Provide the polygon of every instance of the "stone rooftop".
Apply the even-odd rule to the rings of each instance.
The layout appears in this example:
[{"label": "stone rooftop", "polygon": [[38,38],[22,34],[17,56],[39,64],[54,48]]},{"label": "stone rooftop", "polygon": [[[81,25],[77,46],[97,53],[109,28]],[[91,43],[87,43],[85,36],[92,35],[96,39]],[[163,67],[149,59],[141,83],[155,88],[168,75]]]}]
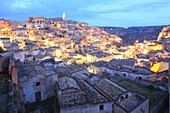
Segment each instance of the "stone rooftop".
[{"label": "stone rooftop", "polygon": [[[128,68],[120,65],[120,64],[124,65],[128,64],[128,61],[126,60],[121,60],[112,59],[112,61],[110,62],[102,61],[91,63],[93,65],[99,67],[104,67],[112,70],[125,72],[132,73],[140,74],[147,75],[155,73],[153,72],[148,69],[144,67],[135,66],[135,68],[133,69]],[[122,61],[124,62],[125,61],[126,63],[122,63]],[[134,61],[132,61],[133,63],[132,64],[134,64]],[[131,64],[129,65],[133,66]]]},{"label": "stone rooftop", "polygon": [[108,97],[109,98],[115,100],[122,94],[126,92],[127,90],[120,86],[115,83],[114,83],[111,81],[107,79],[102,79],[95,85],[97,89],[98,89],[102,92],[106,94]]},{"label": "stone rooftop", "polygon": [[112,59],[110,62],[111,64],[116,65],[120,65],[124,66],[122,65],[129,66],[134,66],[135,60],[127,59],[116,60],[118,59]]},{"label": "stone rooftop", "polygon": [[121,68],[120,71],[125,72],[133,73],[133,70],[126,68]]},{"label": "stone rooftop", "polygon": [[121,69],[122,68],[118,65],[114,65],[106,61],[100,61],[91,63],[93,65],[97,67],[103,67],[114,70],[118,70],[117,71]]},{"label": "stone rooftop", "polygon": [[127,112],[128,110],[128,112],[132,110],[142,103],[145,99],[146,98],[143,98],[137,94],[135,94],[131,96],[126,99],[124,99],[119,103],[121,107],[122,106]]},{"label": "stone rooftop", "polygon": [[155,73],[146,68],[142,67],[140,67],[136,66],[133,72],[136,73],[142,74],[145,75],[152,74]]},{"label": "stone rooftop", "polygon": [[35,61],[28,61],[24,63],[22,63],[18,61],[17,60],[16,64],[18,68],[18,73],[19,79],[24,77],[29,78],[30,78],[39,74],[40,75],[47,76],[56,74],[56,72],[53,66],[47,66],[45,67],[41,64]]},{"label": "stone rooftop", "polygon": [[108,101],[106,98],[99,93],[97,93],[99,92],[90,85],[84,81],[82,80],[77,80],[80,87],[86,94],[86,95],[87,102],[94,104],[96,103],[100,103]]},{"label": "stone rooftop", "polygon": [[149,56],[144,54],[137,54],[136,57],[138,58],[145,59],[149,59]]},{"label": "stone rooftop", "polygon": [[80,90],[80,89],[77,83],[73,78],[69,77],[65,77],[67,76],[59,78],[59,86],[60,90],[71,89],[71,88]]},{"label": "stone rooftop", "polygon": [[61,77],[63,78],[59,78],[59,86],[62,91],[60,96],[59,97],[60,107],[68,107],[81,105],[92,104],[96,104],[106,102],[108,101],[105,97],[100,94],[97,90],[87,83],[85,81],[76,79],[76,80],[70,77]]},{"label": "stone rooftop", "polygon": [[66,67],[64,68],[68,71],[66,72],[69,72],[70,74],[76,72],[83,70],[87,68],[86,66],[82,64],[83,65],[79,65],[74,63],[70,65],[69,65]]},{"label": "stone rooftop", "polygon": [[93,65],[99,67],[101,67],[107,64],[109,62],[103,61],[100,61],[91,63]]},{"label": "stone rooftop", "polygon": [[91,53],[92,56],[96,56],[98,58],[110,56],[112,54],[109,54],[105,52],[101,51],[99,51]]},{"label": "stone rooftop", "polygon": [[21,78],[25,76],[29,77],[33,76],[37,74],[35,68],[35,66],[38,64],[36,62],[32,62],[32,61],[26,63],[22,63],[17,61],[16,66],[17,64],[18,70],[18,74],[19,78]]}]

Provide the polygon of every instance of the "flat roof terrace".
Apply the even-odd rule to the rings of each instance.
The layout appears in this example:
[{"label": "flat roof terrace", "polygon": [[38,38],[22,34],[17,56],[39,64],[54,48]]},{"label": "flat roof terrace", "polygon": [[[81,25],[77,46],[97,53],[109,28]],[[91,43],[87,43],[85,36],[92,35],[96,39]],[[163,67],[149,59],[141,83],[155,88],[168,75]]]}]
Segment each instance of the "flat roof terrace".
[{"label": "flat roof terrace", "polygon": [[131,96],[126,99],[124,99],[119,103],[121,107],[122,106],[126,111],[130,111],[137,107],[138,105],[142,103],[145,99],[136,94],[135,94]]}]

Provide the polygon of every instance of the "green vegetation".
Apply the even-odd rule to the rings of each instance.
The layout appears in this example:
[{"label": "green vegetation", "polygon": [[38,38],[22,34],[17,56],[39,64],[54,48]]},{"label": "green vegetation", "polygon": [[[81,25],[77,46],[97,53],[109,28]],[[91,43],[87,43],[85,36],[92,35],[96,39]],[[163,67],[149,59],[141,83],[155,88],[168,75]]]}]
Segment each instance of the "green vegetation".
[{"label": "green vegetation", "polygon": [[9,93],[8,92],[8,86],[9,88],[8,82],[5,81],[0,89],[0,95],[3,94]]},{"label": "green vegetation", "polygon": [[152,85],[146,86],[140,84],[135,82],[135,81],[128,79],[125,78],[118,75],[114,75],[116,76],[109,76],[108,78],[118,84],[124,87],[129,90],[134,92],[138,92],[144,95],[149,98],[149,103],[152,108],[156,102],[157,103],[166,92],[162,91],[158,88],[153,87]]},{"label": "green vegetation", "polygon": [[7,75],[2,73],[0,73],[0,113],[6,113],[7,111],[6,106],[7,108],[7,95],[9,88],[8,79],[4,79],[7,78]]},{"label": "green vegetation", "polygon": [[39,102],[34,102],[30,104],[27,104],[26,108],[27,112],[32,112],[38,108],[39,108],[43,111],[52,112],[53,106],[52,108],[55,98],[56,97],[53,97],[49,98],[43,101]]},{"label": "green vegetation", "polygon": [[3,74],[0,74],[0,95],[3,94],[4,94],[8,93],[9,83],[8,85],[7,75]]}]

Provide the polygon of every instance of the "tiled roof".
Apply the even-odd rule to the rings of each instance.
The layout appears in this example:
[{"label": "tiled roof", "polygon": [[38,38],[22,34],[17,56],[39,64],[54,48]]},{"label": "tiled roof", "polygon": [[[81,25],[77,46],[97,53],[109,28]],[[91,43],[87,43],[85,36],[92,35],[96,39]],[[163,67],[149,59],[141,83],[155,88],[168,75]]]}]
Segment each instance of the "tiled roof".
[{"label": "tiled roof", "polygon": [[116,83],[114,83],[109,80],[105,79],[101,79],[96,85],[96,87],[100,88],[98,89],[105,93],[111,98],[114,100],[118,98],[119,96],[125,92],[126,92],[126,88],[125,90],[123,87],[116,85],[114,84]]},{"label": "tiled roof", "polygon": [[[104,96],[99,93],[98,92],[97,90],[87,83],[85,81],[81,80],[75,80],[72,78],[65,77],[64,76],[63,81],[60,81],[59,79],[59,85],[61,87],[67,90],[70,90],[67,92],[65,91],[64,93],[64,90],[60,96],[59,100],[60,104],[60,107],[66,107],[77,106],[89,104],[96,104],[106,102],[108,101]],[[66,83],[64,79],[68,78],[67,83]],[[75,89],[76,90],[71,90],[71,89]],[[62,84],[64,85],[60,85],[60,84]]]},{"label": "tiled roof", "polygon": [[116,65],[120,65],[124,66],[122,65],[129,66],[133,66],[135,62],[135,60],[125,59],[118,60],[116,59],[112,59],[110,62],[111,64]]}]

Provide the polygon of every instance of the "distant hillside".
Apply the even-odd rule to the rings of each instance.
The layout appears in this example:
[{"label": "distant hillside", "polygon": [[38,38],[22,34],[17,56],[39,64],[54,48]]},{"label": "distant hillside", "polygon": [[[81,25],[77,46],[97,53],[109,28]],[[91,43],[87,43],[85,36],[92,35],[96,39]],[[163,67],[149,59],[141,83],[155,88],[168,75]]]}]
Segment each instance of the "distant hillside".
[{"label": "distant hillside", "polygon": [[111,33],[109,34],[114,34],[121,37],[124,41],[125,44],[133,44],[135,40],[139,40],[137,41],[141,42],[146,39],[147,40],[156,40],[159,34],[162,30],[162,28],[165,26],[145,26],[141,27],[131,27],[127,28],[119,27],[101,27],[99,28],[106,30],[104,31]]}]

